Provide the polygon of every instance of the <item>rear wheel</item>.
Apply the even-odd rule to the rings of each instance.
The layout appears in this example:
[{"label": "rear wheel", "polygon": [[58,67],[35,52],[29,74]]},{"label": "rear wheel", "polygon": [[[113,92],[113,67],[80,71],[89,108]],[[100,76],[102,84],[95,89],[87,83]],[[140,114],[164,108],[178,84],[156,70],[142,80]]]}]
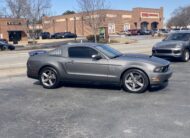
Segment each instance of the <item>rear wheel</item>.
[{"label": "rear wheel", "polygon": [[40,74],[40,81],[44,88],[51,89],[56,88],[58,87],[60,82],[60,78],[57,71],[53,68],[49,67],[47,67],[43,69],[42,70]]},{"label": "rear wheel", "polygon": [[182,58],[181,58],[183,62],[188,62],[190,57],[190,53],[189,50],[185,49],[182,55]]},{"label": "rear wheel", "polygon": [[146,91],[148,87],[149,83],[149,82],[148,78],[146,74],[140,70],[136,69],[133,69],[129,70],[123,75],[122,82],[124,90],[128,92],[135,93],[142,93]]}]

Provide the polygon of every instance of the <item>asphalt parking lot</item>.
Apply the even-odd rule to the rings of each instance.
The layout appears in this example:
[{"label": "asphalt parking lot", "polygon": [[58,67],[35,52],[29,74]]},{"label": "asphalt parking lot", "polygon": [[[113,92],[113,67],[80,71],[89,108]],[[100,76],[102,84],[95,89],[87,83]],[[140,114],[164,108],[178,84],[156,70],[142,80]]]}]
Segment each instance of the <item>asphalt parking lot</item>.
[{"label": "asphalt parking lot", "polygon": [[190,73],[190,62],[186,63],[172,62],[172,66],[174,73],[167,87],[158,89],[151,89],[142,94],[133,94],[127,93],[115,86],[103,85],[79,85],[69,84],[54,90],[47,90],[42,88],[37,81],[26,78],[25,74],[16,76],[4,78],[0,78],[0,137],[5,138],[70,138],[127,138],[131,137],[134,138],[138,137],[147,138],[189,138],[190,134],[190,87],[189,83]]},{"label": "asphalt parking lot", "polygon": [[170,138],[189,138],[190,132],[190,88],[189,84],[190,70],[189,72],[190,63],[173,63],[174,74],[168,86],[163,89],[147,91],[145,94],[133,94],[127,93],[117,87],[96,85],[88,86],[67,85],[55,90],[45,90],[40,86],[38,81],[32,80],[22,76],[14,77],[0,80],[0,137],[5,138],[20,138],[24,137],[33,138],[61,138],[65,137],[80,138],[101,138],[105,137],[110,138],[140,137],[149,138],[155,137]]}]

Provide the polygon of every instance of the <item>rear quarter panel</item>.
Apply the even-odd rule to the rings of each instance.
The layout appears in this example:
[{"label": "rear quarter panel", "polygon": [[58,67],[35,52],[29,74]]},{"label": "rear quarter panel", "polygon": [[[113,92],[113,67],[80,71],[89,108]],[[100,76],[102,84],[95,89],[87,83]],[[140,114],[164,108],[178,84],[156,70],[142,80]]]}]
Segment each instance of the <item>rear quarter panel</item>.
[{"label": "rear quarter panel", "polygon": [[57,70],[57,71],[59,74],[61,78],[66,77],[66,73],[64,64],[67,60],[66,58],[62,57],[46,55],[38,55],[40,56],[36,56],[30,57],[27,64],[28,72],[30,72],[31,75],[35,76],[35,78],[38,78],[40,72],[42,68],[47,67],[52,67]]}]

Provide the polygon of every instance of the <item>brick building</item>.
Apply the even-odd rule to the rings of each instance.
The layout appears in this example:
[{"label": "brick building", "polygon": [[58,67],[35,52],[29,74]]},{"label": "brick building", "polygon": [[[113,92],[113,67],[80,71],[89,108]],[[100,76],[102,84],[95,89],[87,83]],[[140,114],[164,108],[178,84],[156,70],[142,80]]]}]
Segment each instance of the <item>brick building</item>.
[{"label": "brick building", "polygon": [[21,19],[7,18],[0,18],[0,38],[2,38],[6,39],[10,41],[16,40],[19,41],[23,40],[27,40],[27,32],[28,28],[27,25],[27,21],[25,19]]},{"label": "brick building", "polygon": [[[146,8],[135,8],[131,11],[123,10],[103,10],[101,14],[104,14],[106,17],[103,27],[108,27],[108,30],[109,34],[115,34],[122,31],[130,29],[159,29],[163,28],[163,19],[164,21],[163,12],[163,7],[162,7],[158,9]],[[49,32],[52,34],[58,32],[75,32],[74,29],[74,25],[76,21],[76,31],[77,35],[88,36],[86,35],[92,34],[91,31],[90,27],[86,24],[85,19],[82,14],[78,13],[75,14],[59,16],[45,17],[43,19],[43,31],[45,32]],[[97,15],[98,17],[98,13],[97,11]]]}]

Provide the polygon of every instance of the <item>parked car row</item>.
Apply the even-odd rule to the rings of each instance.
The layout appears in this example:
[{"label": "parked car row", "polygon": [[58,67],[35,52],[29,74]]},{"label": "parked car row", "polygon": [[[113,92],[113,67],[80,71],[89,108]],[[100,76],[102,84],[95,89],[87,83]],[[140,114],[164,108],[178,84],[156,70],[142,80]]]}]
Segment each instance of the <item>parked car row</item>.
[{"label": "parked car row", "polygon": [[116,34],[121,35],[129,36],[140,35],[150,35],[151,34],[151,30],[147,30],[135,29],[129,29],[131,30],[122,31]]},{"label": "parked car row", "polygon": [[43,32],[37,36],[36,35],[36,39],[39,39],[41,37],[43,39],[56,39],[71,38],[77,38],[77,35],[73,33],[69,32],[61,32],[52,34],[52,35],[48,32]]},{"label": "parked car row", "polygon": [[[160,36],[158,35],[162,36],[166,36],[170,33],[172,32],[179,31],[180,29],[171,29],[173,30],[165,29],[157,29],[149,30],[135,29],[131,29],[129,30],[123,31],[116,33],[119,35],[131,36],[138,35],[145,35]],[[182,31],[183,30],[189,30],[186,28],[181,28]]]}]

